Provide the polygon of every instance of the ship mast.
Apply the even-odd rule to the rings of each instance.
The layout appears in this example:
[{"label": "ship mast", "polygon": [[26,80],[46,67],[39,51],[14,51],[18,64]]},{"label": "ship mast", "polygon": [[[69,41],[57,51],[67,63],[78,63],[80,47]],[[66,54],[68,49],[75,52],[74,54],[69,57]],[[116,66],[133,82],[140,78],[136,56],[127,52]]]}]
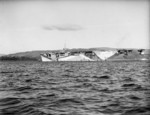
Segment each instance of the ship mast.
[{"label": "ship mast", "polygon": [[65,51],[66,49],[66,39],[65,41],[63,50]]}]

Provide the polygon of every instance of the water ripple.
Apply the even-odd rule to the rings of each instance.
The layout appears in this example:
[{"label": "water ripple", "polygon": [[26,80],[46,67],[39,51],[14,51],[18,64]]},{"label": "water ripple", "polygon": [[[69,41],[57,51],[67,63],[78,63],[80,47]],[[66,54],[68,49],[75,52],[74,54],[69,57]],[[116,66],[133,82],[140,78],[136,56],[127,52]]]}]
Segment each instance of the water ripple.
[{"label": "water ripple", "polygon": [[148,62],[107,62],[103,63],[99,62],[54,62],[50,63],[32,62],[1,62],[0,77],[0,115],[149,115],[150,113],[150,95],[150,88],[149,81],[150,83],[149,73],[150,67]]}]

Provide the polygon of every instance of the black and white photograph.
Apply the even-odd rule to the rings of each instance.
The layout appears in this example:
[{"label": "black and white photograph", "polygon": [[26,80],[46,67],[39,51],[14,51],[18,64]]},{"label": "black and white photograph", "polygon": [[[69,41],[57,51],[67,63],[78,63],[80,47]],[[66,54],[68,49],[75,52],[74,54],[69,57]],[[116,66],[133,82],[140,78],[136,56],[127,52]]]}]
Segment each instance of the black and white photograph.
[{"label": "black and white photograph", "polygon": [[150,115],[150,0],[0,0],[0,115]]}]

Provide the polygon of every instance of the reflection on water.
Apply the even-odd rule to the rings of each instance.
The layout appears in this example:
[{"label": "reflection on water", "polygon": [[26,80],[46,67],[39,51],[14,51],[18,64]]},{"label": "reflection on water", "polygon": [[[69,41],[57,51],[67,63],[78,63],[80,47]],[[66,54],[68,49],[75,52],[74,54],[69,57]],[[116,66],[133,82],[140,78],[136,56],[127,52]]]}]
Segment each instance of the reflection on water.
[{"label": "reflection on water", "polygon": [[50,63],[34,62],[0,62],[0,115],[150,115],[150,87],[149,80],[150,82],[149,74],[150,66],[148,62],[96,62],[54,62]]}]

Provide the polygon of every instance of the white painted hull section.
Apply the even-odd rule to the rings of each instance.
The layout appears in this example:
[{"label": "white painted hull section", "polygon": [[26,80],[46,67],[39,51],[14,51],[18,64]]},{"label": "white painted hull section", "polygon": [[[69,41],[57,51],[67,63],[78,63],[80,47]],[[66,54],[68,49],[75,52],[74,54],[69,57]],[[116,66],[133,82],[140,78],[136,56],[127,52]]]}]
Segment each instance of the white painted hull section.
[{"label": "white painted hull section", "polygon": [[112,56],[117,52],[115,51],[94,51],[99,58],[103,60],[105,60]]},{"label": "white painted hull section", "polygon": [[51,62],[53,60],[49,60],[51,59],[45,57],[41,55],[41,58],[42,62]]},{"label": "white painted hull section", "polygon": [[144,58],[140,59],[143,61],[147,60],[149,59]]},{"label": "white painted hull section", "polygon": [[[58,58],[58,61],[95,61],[82,54],[78,54],[80,55],[73,55],[66,57]],[[55,61],[57,60],[52,60],[48,58],[41,55],[41,58],[42,62],[48,62]]]},{"label": "white painted hull section", "polygon": [[65,57],[63,58],[61,58],[57,61],[95,61],[87,57],[82,54],[79,55],[75,56],[77,55]]}]

